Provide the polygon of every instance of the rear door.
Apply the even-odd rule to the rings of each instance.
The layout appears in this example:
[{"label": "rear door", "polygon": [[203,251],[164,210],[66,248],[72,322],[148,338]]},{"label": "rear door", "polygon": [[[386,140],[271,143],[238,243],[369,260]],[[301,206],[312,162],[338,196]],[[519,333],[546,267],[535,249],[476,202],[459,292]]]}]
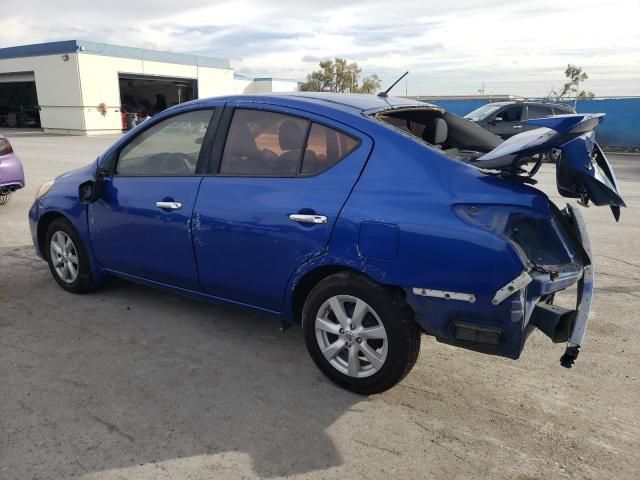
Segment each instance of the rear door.
[{"label": "rear door", "polygon": [[113,154],[113,162],[104,180],[104,193],[98,201],[89,205],[89,220],[91,240],[97,260],[108,270],[190,290],[202,290],[199,286],[190,228],[190,221],[202,176],[197,169],[204,139],[211,122],[214,110],[210,108],[180,113],[161,120],[137,127],[140,132]]},{"label": "rear door", "polygon": [[201,283],[208,294],[275,312],[281,311],[285,288],[293,272],[304,262],[322,253],[328,243],[334,224],[368,157],[373,144],[367,136],[348,127],[309,113],[277,106],[235,102],[225,112],[216,140],[210,168],[211,176],[204,177],[195,206],[193,220],[194,245]]}]

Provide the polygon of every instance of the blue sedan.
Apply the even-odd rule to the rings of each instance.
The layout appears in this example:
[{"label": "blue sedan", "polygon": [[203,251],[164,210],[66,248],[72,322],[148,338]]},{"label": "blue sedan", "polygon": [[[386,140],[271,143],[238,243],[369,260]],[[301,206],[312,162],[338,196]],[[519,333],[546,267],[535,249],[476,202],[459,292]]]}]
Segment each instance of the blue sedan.
[{"label": "blue sedan", "polygon": [[[582,203],[609,206],[617,220],[623,205],[613,172],[592,133],[605,116],[601,114],[567,115],[528,121],[537,127],[504,141],[474,124],[433,105],[405,99],[368,95],[301,93],[280,95],[233,96],[194,101],[168,109],[127,133],[93,163],[41,185],[29,215],[34,245],[62,289],[75,293],[92,291],[113,276],[201,298],[256,309],[279,318],[285,325],[301,324],[308,351],[320,370],[340,386],[365,395],[385,391],[406,376],[418,359],[421,333],[458,346],[517,360],[531,331],[536,328],[567,346],[560,362],[568,368],[574,363],[585,334],[593,292],[594,272],[588,237],[579,209],[571,204],[559,208],[532,184],[542,157],[553,148],[563,151],[556,164],[559,193]],[[575,309],[554,306],[554,293],[578,284]]]}]

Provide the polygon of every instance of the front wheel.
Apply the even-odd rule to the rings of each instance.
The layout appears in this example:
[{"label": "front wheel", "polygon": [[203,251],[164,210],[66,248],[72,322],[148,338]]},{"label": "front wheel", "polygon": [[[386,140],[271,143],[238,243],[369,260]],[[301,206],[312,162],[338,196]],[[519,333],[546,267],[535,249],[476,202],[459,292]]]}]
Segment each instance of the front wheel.
[{"label": "front wheel", "polygon": [[416,362],[420,347],[420,331],[413,318],[412,312],[400,294],[392,292],[364,277],[353,273],[345,272],[330,276],[320,282],[309,294],[303,310],[303,332],[307,349],[319,369],[330,379],[342,387],[360,394],[373,394],[382,392],[392,387],[408,374]]},{"label": "front wheel", "polygon": [[79,236],[71,224],[64,217],[55,220],[48,226],[44,251],[52,274],[57,283],[64,289],[73,293],[85,293],[95,289],[97,285],[93,279],[88,254]]}]

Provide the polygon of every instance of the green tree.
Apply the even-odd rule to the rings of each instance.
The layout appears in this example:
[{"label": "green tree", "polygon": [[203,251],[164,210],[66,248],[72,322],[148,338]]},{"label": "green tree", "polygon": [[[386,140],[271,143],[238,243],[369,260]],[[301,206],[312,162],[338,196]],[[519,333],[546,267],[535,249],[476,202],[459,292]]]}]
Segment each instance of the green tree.
[{"label": "green tree", "polygon": [[569,64],[564,73],[567,80],[561,89],[558,90],[552,89],[548,96],[549,99],[560,100],[567,99],[573,97],[575,98],[576,105],[579,98],[592,98],[596,95],[590,91],[580,90],[580,84],[588,79],[587,73],[583,71],[582,67]]},{"label": "green tree", "polygon": [[356,62],[349,63],[346,59],[336,57],[334,60],[327,60],[319,62],[319,69],[307,75],[307,81],[301,85],[300,91],[316,91],[335,92],[342,93],[346,92],[355,93],[374,93],[380,89],[381,83],[379,78],[376,74],[360,79],[362,71]]}]

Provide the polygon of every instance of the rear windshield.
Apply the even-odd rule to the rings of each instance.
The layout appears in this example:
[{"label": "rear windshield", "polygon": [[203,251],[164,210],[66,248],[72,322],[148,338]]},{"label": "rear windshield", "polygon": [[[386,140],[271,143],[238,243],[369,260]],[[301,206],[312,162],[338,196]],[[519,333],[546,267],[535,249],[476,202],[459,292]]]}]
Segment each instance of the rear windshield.
[{"label": "rear windshield", "polygon": [[397,109],[375,113],[375,118],[402,132],[411,136],[416,140],[423,142],[442,151],[444,154],[464,162],[472,161],[495,148],[502,142],[500,138],[469,120],[441,110],[432,107],[426,108]]}]

